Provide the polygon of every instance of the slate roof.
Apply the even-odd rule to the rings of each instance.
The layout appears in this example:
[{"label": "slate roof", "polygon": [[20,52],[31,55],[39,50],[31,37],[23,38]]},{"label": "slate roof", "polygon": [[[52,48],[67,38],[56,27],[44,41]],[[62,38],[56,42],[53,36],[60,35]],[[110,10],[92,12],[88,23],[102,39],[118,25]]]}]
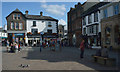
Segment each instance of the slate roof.
[{"label": "slate roof", "polygon": [[21,12],[17,7],[13,12]]},{"label": "slate roof", "polygon": [[47,20],[58,21],[58,20],[53,18],[49,16],[45,16],[35,15],[31,15],[27,14],[29,15],[23,14],[17,7],[13,12],[9,14],[6,18],[8,17],[13,13],[20,13],[27,19],[40,20]]},{"label": "slate roof", "polygon": [[24,16],[28,19],[32,19],[35,20],[33,19],[38,20],[53,20],[58,21],[58,20],[53,18],[49,16],[45,16],[35,15],[26,15]]},{"label": "slate roof", "polygon": [[86,11],[85,10],[81,16],[83,17],[90,14],[94,12],[99,11],[99,9],[98,8],[106,4],[111,3],[109,2],[101,2],[91,7]]}]

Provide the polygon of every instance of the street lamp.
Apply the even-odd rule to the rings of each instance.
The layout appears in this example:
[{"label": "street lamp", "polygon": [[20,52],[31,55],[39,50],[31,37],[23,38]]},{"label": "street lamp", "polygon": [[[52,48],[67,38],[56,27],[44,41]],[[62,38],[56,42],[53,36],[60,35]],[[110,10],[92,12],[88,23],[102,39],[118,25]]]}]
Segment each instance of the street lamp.
[{"label": "street lamp", "polygon": [[43,38],[43,34],[45,33],[41,32],[40,33],[40,41],[41,39],[40,44],[40,53],[42,51],[41,46],[44,46],[42,44]]}]

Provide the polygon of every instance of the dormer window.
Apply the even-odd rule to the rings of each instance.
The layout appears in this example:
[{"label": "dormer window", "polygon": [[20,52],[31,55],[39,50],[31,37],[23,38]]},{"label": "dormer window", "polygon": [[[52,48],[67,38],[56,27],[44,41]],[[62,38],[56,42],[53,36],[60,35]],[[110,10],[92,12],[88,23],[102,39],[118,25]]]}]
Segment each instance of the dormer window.
[{"label": "dormer window", "polygon": [[36,21],[33,21],[33,26],[36,26]]}]

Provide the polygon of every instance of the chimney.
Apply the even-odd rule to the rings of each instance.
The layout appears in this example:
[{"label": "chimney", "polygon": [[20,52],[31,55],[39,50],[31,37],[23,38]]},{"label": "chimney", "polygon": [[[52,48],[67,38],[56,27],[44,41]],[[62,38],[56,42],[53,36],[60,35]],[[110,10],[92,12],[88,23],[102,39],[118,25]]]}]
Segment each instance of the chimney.
[{"label": "chimney", "polygon": [[43,12],[41,10],[40,15],[41,16],[43,16]]},{"label": "chimney", "polygon": [[28,15],[28,10],[27,11],[26,9],[25,14]]},{"label": "chimney", "polygon": [[75,5],[75,8],[77,8],[77,5]]}]

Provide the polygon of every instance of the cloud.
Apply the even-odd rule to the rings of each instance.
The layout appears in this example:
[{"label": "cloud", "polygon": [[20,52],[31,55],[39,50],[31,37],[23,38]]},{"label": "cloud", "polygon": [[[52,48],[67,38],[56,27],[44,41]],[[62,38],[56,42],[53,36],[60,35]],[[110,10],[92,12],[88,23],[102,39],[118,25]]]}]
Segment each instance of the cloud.
[{"label": "cloud", "polygon": [[62,19],[60,19],[58,23],[59,24],[66,25],[66,22]]},{"label": "cloud", "polygon": [[50,5],[44,4],[40,6],[45,9],[48,13],[57,15],[61,16],[62,15],[63,16],[66,10],[65,5]]},{"label": "cloud", "polygon": [[67,23],[62,19],[60,19],[58,23],[59,24],[65,25],[65,30],[67,30]]}]

